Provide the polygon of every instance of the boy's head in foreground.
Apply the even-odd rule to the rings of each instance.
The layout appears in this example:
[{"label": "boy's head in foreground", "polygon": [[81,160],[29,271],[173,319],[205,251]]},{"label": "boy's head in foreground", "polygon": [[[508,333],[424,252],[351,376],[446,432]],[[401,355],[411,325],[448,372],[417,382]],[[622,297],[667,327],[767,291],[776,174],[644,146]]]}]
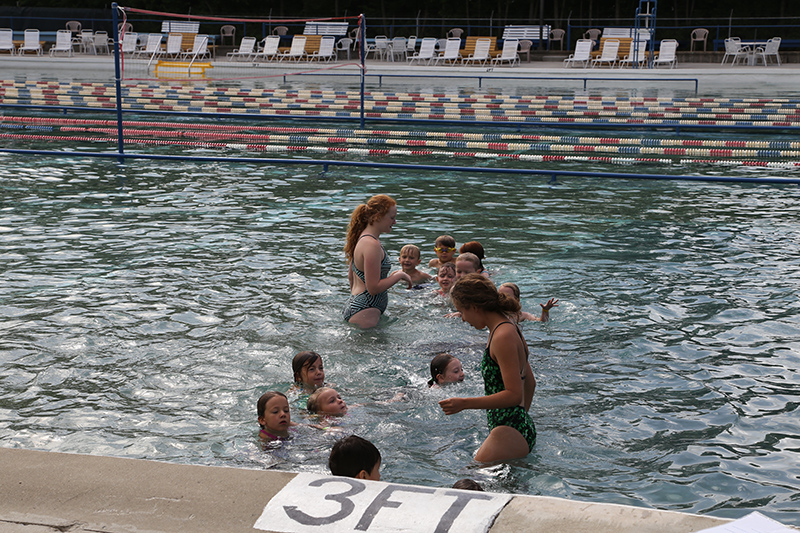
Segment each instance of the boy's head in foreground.
[{"label": "boy's head in foreground", "polygon": [[366,479],[376,481],[380,480],[381,455],[378,449],[369,441],[356,435],[352,435],[339,440],[333,445],[328,462],[329,468],[333,475],[343,476],[360,479]]}]

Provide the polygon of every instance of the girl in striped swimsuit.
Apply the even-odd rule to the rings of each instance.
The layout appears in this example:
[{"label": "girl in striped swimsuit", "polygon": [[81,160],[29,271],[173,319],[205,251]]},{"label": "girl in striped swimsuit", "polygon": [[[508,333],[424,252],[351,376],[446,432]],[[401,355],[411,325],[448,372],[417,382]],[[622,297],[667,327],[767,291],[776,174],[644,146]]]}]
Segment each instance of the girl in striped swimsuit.
[{"label": "girl in striped swimsuit", "polygon": [[379,240],[380,234],[390,232],[396,221],[397,209],[395,200],[388,196],[380,194],[370,198],[366,204],[359,204],[352,213],[344,252],[349,263],[348,274],[351,295],[343,311],[343,316],[345,320],[362,328],[370,328],[377,325],[388,303],[388,289],[401,280],[406,282],[408,289],[412,286],[411,278],[402,270],[389,274],[392,264]]}]

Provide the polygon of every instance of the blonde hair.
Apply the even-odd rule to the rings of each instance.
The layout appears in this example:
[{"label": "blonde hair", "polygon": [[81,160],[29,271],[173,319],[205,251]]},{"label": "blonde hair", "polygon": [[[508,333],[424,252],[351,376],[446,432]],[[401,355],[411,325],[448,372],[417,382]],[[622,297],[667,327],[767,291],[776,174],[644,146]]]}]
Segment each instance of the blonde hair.
[{"label": "blonde hair", "polygon": [[464,261],[471,262],[474,266],[476,271],[479,272],[483,270],[480,260],[476,255],[470,252],[466,252],[459,255],[456,259],[456,263]]},{"label": "blonde hair", "polygon": [[372,197],[368,200],[366,204],[359,204],[352,213],[350,223],[347,230],[346,243],[344,249],[346,260],[348,261],[352,260],[354,251],[359,238],[369,224],[376,222],[386,215],[390,208],[396,205],[396,201],[387,195],[380,194]]},{"label": "blonde hair", "polygon": [[421,256],[421,252],[418,246],[417,246],[413,244],[407,244],[402,247],[400,251],[401,256],[406,252],[414,251],[416,253],[416,257],[420,258]]},{"label": "blonde hair", "polygon": [[510,282],[507,282],[500,285],[500,288],[505,287],[506,287],[510,288],[514,296],[517,300],[520,300],[521,294],[519,287],[514,283]]},{"label": "blonde hair", "polygon": [[320,387],[313,392],[308,398],[306,408],[309,412],[314,413],[318,413],[320,410],[319,400],[319,396],[326,391],[333,390],[331,387]]},{"label": "blonde hair", "polygon": [[479,273],[472,273],[464,276],[457,281],[450,290],[450,296],[457,308],[472,309],[478,309],[488,312],[497,312],[507,316],[513,316],[521,310],[519,301],[510,296],[498,292],[493,282]]}]

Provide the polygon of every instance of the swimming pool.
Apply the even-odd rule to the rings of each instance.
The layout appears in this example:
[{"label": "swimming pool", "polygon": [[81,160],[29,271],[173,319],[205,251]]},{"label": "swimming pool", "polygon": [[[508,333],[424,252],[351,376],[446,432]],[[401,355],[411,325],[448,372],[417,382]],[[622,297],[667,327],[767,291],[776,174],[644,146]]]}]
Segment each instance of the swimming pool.
[{"label": "swimming pool", "polygon": [[[0,285],[0,445],[199,464],[325,472],[329,445],[342,433],[355,432],[373,441],[384,455],[383,478],[388,481],[447,487],[462,476],[476,478],[486,489],[738,517],[755,508],[783,522],[798,525],[800,426],[797,421],[799,340],[797,186],[626,180],[618,177],[588,178],[485,174],[474,171],[366,168],[229,161],[156,161],[0,154],[3,197],[0,214],[0,249],[4,281]],[[424,290],[392,289],[388,313],[377,330],[359,331],[343,323],[339,312],[347,297],[344,234],[351,209],[375,193],[391,194],[399,203],[398,225],[383,241],[393,259],[405,243],[416,243],[430,259],[435,236],[448,232],[460,243],[481,240],[495,282],[515,281],[522,289],[524,309],[533,311],[550,296],[561,300],[549,324],[524,324],[538,385],[531,412],[540,434],[529,458],[489,468],[472,464],[471,458],[487,433],[484,413],[469,411],[445,418],[436,402],[446,394],[479,395],[484,391],[476,368],[486,335],[444,315],[450,307]],[[301,428],[287,446],[265,452],[258,445],[255,401],[264,391],[289,388],[291,356],[307,348],[323,354],[328,378],[354,406],[336,433]],[[797,170],[737,166],[636,164],[635,172],[796,178]],[[445,349],[463,360],[468,380],[443,392],[426,388],[430,358]],[[242,156],[240,148],[198,145],[129,145],[126,151],[187,156]],[[31,138],[13,146],[94,152],[114,149],[97,141],[58,141]],[[503,161],[505,167],[610,172],[609,164],[583,161],[530,163]],[[417,155],[385,155],[379,161],[416,163]],[[612,90],[614,96],[660,95],[648,90]],[[452,165],[451,156],[434,156],[422,162]],[[716,133],[711,138],[750,138],[749,134]],[[641,135],[669,139],[675,134],[666,130]],[[370,158],[353,152],[339,157],[360,162]],[[281,156],[309,162],[307,152]],[[382,403],[400,391],[407,401]],[[306,421],[303,411],[293,409],[293,420]],[[476,170],[496,163],[478,160]]]},{"label": "swimming pool", "polygon": [[[263,391],[288,388],[292,354],[310,348],[324,355],[328,378],[354,406],[340,428],[372,439],[382,451],[384,480],[444,487],[463,477],[474,477],[488,489],[739,517],[754,509],[797,526],[800,436],[797,419],[799,338],[797,187],[563,178],[552,184],[545,178],[383,170],[266,166],[252,164],[134,161],[125,164],[82,158],[27,158],[0,156],[3,181],[0,302],[4,343],[0,359],[0,445],[190,463],[325,472],[328,449],[336,434],[304,429],[281,450],[263,453],[256,442],[255,401]],[[347,295],[342,245],[351,208],[378,191],[392,195],[399,203],[398,225],[383,242],[393,257],[405,243],[417,243],[428,259],[436,235],[450,233],[459,242],[482,241],[495,282],[517,281],[528,311],[550,296],[562,299],[549,324],[524,325],[538,386],[531,412],[539,430],[538,445],[527,459],[485,469],[470,463],[472,455],[487,433],[484,413],[468,412],[445,418],[436,404],[446,393],[425,388],[430,357],[448,349],[464,360],[467,381],[444,392],[461,395],[483,394],[476,366],[486,335],[443,315],[449,308],[426,291],[391,290],[389,312],[378,329],[362,332],[343,324],[339,312]],[[408,401],[380,404],[400,390]]]}]

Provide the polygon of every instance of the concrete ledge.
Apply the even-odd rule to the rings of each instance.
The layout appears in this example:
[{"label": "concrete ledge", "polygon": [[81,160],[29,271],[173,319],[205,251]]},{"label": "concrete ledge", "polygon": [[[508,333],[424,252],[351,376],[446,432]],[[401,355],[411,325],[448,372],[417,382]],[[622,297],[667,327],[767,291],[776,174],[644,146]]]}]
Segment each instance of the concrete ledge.
[{"label": "concrete ledge", "polygon": [[[3,532],[50,533],[57,531],[92,532],[250,532],[265,506],[296,474],[285,472],[185,465],[149,461],[0,448],[0,528]],[[724,523],[725,519],[618,505],[581,502],[546,497],[514,496],[497,518],[490,531],[496,533],[516,531],[574,533],[645,533],[654,532],[689,533]]]}]

